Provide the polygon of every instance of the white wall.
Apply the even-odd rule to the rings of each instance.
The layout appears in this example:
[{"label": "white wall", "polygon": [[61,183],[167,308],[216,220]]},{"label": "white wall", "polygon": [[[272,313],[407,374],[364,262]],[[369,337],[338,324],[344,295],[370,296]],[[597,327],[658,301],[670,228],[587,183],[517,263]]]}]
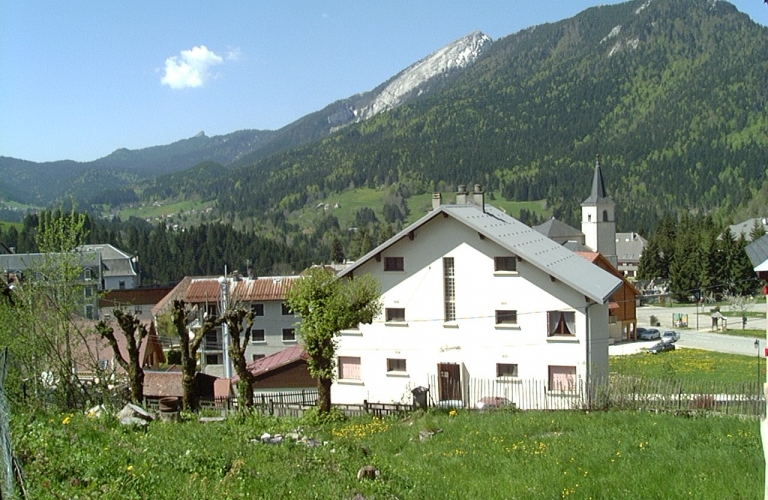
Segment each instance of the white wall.
[{"label": "white wall", "polygon": [[[428,385],[429,377],[436,377],[438,363],[458,363],[463,365],[464,376],[485,379],[496,379],[496,363],[517,364],[519,379],[548,379],[548,365],[576,366],[578,377],[586,377],[586,300],[583,296],[525,262],[518,262],[518,274],[494,273],[494,256],[511,255],[506,250],[451,218],[439,216],[418,229],[414,241],[404,238],[386,250],[379,263],[373,259],[354,271],[357,276],[370,272],[381,281],[383,307],[405,307],[406,321],[403,325],[384,324],[384,313],[370,325],[362,325],[359,331],[349,331],[342,334],[338,356],[361,357],[361,381],[335,381],[332,398],[334,403],[387,402],[411,401],[410,388]],[[444,323],[443,256],[455,258],[456,322]],[[550,309],[575,311],[576,336],[567,338],[548,337],[547,313]],[[495,326],[496,309],[517,310],[517,327]],[[383,272],[385,256],[404,256],[405,272]],[[387,374],[387,358],[406,359],[407,373]],[[605,359],[607,367],[607,310],[605,306],[594,306],[589,315],[596,321],[601,308],[605,317]],[[601,354],[593,353],[593,359],[602,359]]]}]

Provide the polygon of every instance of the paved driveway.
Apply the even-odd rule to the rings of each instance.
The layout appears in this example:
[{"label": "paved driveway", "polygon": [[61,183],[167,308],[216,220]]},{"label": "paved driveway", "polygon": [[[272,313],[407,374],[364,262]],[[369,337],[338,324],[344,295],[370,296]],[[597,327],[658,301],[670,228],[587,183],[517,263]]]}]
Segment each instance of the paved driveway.
[{"label": "paved driveway", "polygon": [[[711,320],[708,308],[698,308],[698,330],[696,329],[697,307],[685,307],[665,308],[657,306],[644,306],[637,308],[638,326],[645,327],[650,326],[650,316],[654,315],[662,326],[656,327],[661,331],[669,329],[674,329],[680,332],[681,338],[675,345],[683,348],[687,347],[729,353],[758,356],[765,356],[766,341],[765,334],[759,338],[740,337],[715,333],[711,330]],[[609,355],[631,354],[642,351],[659,341],[639,341],[616,344],[609,347]],[[688,328],[673,328],[673,313],[688,314]],[[747,326],[751,329],[766,329],[766,318],[749,318]],[[737,319],[732,319],[736,324],[729,325],[729,329],[741,329],[741,322]],[[758,311],[765,308],[765,304],[754,304],[751,310]],[[759,340],[759,348],[755,347],[755,340]]]}]

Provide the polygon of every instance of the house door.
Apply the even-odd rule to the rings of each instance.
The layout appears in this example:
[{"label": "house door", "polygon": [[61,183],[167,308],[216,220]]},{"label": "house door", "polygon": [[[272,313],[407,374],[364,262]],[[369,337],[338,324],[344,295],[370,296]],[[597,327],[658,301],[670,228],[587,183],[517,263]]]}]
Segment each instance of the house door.
[{"label": "house door", "polygon": [[448,400],[462,400],[462,394],[460,382],[460,365],[452,363],[438,363],[439,385],[439,396],[441,401]]}]

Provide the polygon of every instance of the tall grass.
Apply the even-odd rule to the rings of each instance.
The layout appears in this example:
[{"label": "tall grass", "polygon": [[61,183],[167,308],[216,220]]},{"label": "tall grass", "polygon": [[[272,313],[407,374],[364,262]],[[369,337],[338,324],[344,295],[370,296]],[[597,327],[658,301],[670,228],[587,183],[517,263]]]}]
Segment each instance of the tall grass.
[{"label": "tall grass", "polygon": [[[729,417],[681,416],[665,413],[613,412],[469,412],[453,410],[449,412],[417,413],[401,419],[356,419],[321,428],[305,428],[302,432],[325,443],[317,447],[291,442],[270,446],[257,441],[263,432],[287,432],[302,424],[298,420],[236,415],[223,422],[201,424],[195,421],[178,423],[152,422],[146,430],[125,429],[113,417],[90,418],[82,415],[18,418],[13,422],[14,444],[23,462],[31,498],[170,499],[300,498],[351,499],[360,493],[364,498],[435,499],[529,499],[582,498],[606,499],[693,498],[699,499],[756,498],[762,493],[763,467],[757,421]],[[358,468],[371,464],[381,471],[376,480],[357,481]]]}]

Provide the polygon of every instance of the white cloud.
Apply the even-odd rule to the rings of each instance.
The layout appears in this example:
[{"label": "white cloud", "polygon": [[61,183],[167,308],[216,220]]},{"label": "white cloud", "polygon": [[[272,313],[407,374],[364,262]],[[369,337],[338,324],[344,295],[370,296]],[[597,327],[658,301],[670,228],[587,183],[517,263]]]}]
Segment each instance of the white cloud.
[{"label": "white cloud", "polygon": [[161,79],[161,84],[167,85],[173,89],[181,89],[189,87],[198,87],[202,85],[211,78],[210,70],[212,66],[223,64],[224,59],[220,56],[201,45],[188,50],[182,50],[179,56],[168,57],[165,62],[165,71],[164,75]]}]

